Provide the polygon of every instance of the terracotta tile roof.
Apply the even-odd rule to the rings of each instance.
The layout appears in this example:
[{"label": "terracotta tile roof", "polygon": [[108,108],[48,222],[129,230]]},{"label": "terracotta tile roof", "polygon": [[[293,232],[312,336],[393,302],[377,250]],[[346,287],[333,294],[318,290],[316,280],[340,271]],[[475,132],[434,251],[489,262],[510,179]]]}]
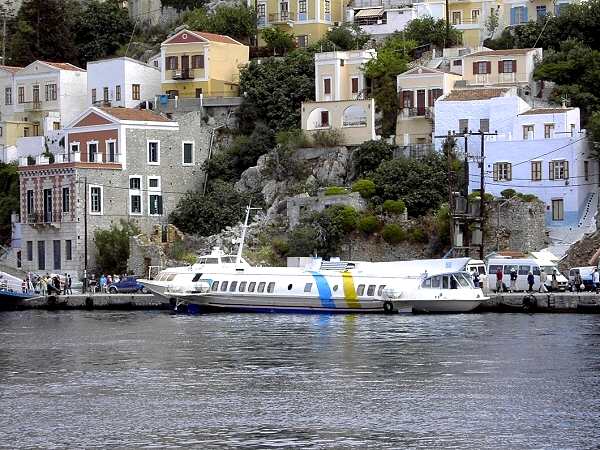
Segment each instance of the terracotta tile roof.
[{"label": "terracotta tile roof", "polygon": [[102,107],[101,110],[106,113],[120,120],[141,121],[166,122],[172,122],[172,121],[164,117],[149,110],[143,109],[138,109],[115,107]]},{"label": "terracotta tile roof", "polygon": [[439,100],[446,101],[460,101],[483,100],[499,97],[503,96],[509,89],[495,88],[491,88],[489,89],[462,89],[454,90],[444,98]]},{"label": "terracotta tile roof", "polygon": [[211,33],[206,32],[194,31],[192,32],[210,41],[217,42],[226,43],[230,44],[243,45],[238,42],[232,38],[228,36]]},{"label": "terracotta tile roof", "polygon": [[0,65],[0,69],[10,72],[14,74],[21,70],[22,68],[23,67],[10,66],[4,65]]},{"label": "terracotta tile roof", "polygon": [[521,55],[523,55],[535,50],[535,48],[527,48],[523,49],[517,49],[495,50],[483,51],[470,54],[464,56],[467,57],[491,56]]},{"label": "terracotta tile roof", "polygon": [[520,114],[521,115],[527,115],[548,114],[558,114],[573,110],[575,108],[563,108],[559,107],[557,108],[539,108],[531,109]]},{"label": "terracotta tile roof", "polygon": [[47,61],[40,61],[40,62],[51,66],[62,70],[86,72],[86,70],[78,67],[72,64],[68,63],[51,62]]}]

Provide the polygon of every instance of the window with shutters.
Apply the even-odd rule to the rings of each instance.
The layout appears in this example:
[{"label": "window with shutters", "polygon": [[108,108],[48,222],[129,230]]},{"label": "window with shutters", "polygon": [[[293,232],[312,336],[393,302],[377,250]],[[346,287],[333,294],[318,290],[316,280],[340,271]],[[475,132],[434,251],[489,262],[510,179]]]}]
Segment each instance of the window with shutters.
[{"label": "window with shutters", "polygon": [[489,119],[480,119],[480,126],[479,130],[483,132],[489,132]]},{"label": "window with shutters", "polygon": [[480,11],[479,9],[474,9],[472,10],[471,11],[471,19],[472,23],[479,23]]},{"label": "window with shutters", "polygon": [[486,61],[475,62],[476,68],[476,74],[486,74],[490,73],[490,67],[491,63]]},{"label": "window with shutters", "polygon": [[467,131],[468,131],[469,121],[468,119],[459,119],[459,123],[458,128],[459,133],[463,133]]},{"label": "window with shutters", "polygon": [[121,101],[121,87],[120,85],[116,85],[115,90],[115,100],[117,101]]},{"label": "window with shutters", "polygon": [[198,55],[192,55],[191,62],[192,66],[192,69],[195,69],[204,68],[204,56],[205,55],[202,54]]},{"label": "window with shutters", "polygon": [[544,124],[544,138],[546,139],[550,139],[554,137],[554,133],[555,125],[554,123],[550,123],[548,124]]},{"label": "window with shutters", "polygon": [[92,89],[91,94],[92,100],[92,104],[95,104],[97,100],[97,93],[96,89]]},{"label": "window with shutters", "polygon": [[462,15],[461,11],[453,11],[452,14],[452,23],[453,25],[457,25],[462,23]]},{"label": "window with shutters", "polygon": [[23,86],[19,86],[17,89],[18,97],[18,103],[22,104],[23,103],[25,102],[25,89]]},{"label": "window with shutters", "polygon": [[542,177],[542,162],[540,161],[532,161],[531,164],[531,180],[534,181],[541,181]]},{"label": "window with shutters", "polygon": [[352,77],[351,80],[351,87],[352,91],[350,91],[354,94],[358,93],[359,89],[359,78],[357,77]]},{"label": "window with shutters", "polygon": [[498,162],[494,164],[493,168],[494,172],[493,177],[494,181],[512,181],[512,164],[508,162]]},{"label": "window with shutters", "polygon": [[326,111],[321,111],[320,118],[321,118],[321,122],[320,126],[321,128],[325,128],[329,127],[329,112],[325,110]]},{"label": "window with shutters", "polygon": [[499,62],[499,72],[502,73],[512,73],[516,72],[516,61],[514,60],[504,60]]},{"label": "window with shutters", "polygon": [[551,180],[560,180],[569,178],[568,167],[568,161],[564,160],[553,160],[555,161],[550,161],[549,166],[549,172]]},{"label": "window with shutters", "polygon": [[534,125],[523,125],[523,139],[526,140],[533,140],[534,138]]},{"label": "window with shutters", "polygon": [[6,87],[5,90],[5,105],[12,105],[12,88],[10,87]]},{"label": "window with shutters", "polygon": [[402,107],[405,108],[412,108],[413,106],[413,91],[407,90],[403,90],[402,93]]},{"label": "window with shutters", "polygon": [[330,95],[331,93],[331,80],[330,78],[327,78],[323,79],[323,90],[325,95]]},{"label": "window with shutters", "polygon": [[443,90],[439,88],[434,88],[429,90],[429,95],[428,104],[430,107],[434,105],[436,100],[443,95]]},{"label": "window with shutters", "polygon": [[163,202],[162,195],[153,193],[154,194],[149,194],[149,214],[152,215],[156,216],[164,214],[163,213]]},{"label": "window with shutters", "polygon": [[552,220],[555,221],[560,221],[564,220],[564,200],[562,199],[553,199],[552,202]]},{"label": "window with shutters", "polygon": [[135,100],[140,100],[140,84],[132,84],[132,99]]},{"label": "window with shutters", "polygon": [[178,67],[178,58],[175,56],[169,56],[165,58],[165,66],[167,70],[176,70]]}]

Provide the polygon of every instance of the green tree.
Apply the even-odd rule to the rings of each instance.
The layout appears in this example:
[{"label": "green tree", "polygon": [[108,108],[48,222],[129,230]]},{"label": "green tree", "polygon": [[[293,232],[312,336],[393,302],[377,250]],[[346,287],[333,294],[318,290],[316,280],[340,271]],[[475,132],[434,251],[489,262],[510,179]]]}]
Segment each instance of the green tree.
[{"label": "green tree", "polygon": [[382,236],[384,241],[392,245],[395,245],[403,241],[407,238],[407,233],[397,224],[391,223],[393,224],[386,224],[382,231]]},{"label": "green tree", "polygon": [[415,41],[419,46],[423,45],[430,44],[438,48],[445,48],[457,45],[462,41],[462,36],[460,32],[452,26],[449,27],[449,34],[447,40],[447,32],[446,21],[442,19],[437,19],[429,16],[418,19],[414,19],[409,22],[404,30],[404,38]]},{"label": "green tree", "polygon": [[597,111],[592,114],[588,123],[587,128],[592,137],[592,147],[596,156],[596,157],[600,159],[600,112]]},{"label": "green tree", "polygon": [[366,43],[370,40],[371,36],[367,33],[363,31],[361,27],[353,23],[345,22],[339,26],[335,26],[329,30],[324,38],[310,48],[316,52],[342,50],[351,50],[362,49]]},{"label": "green tree", "polygon": [[191,29],[205,31],[229,36],[244,43],[249,44],[254,38],[256,31],[257,19],[255,10],[242,3],[237,5],[220,5],[214,11],[208,12],[204,8],[199,8],[192,11],[185,16],[185,22]]},{"label": "green tree", "polygon": [[367,141],[362,144],[353,152],[352,157],[354,172],[356,177],[366,177],[376,170],[382,162],[387,161],[392,159],[394,150],[394,147],[383,140],[373,141]]},{"label": "green tree", "polygon": [[207,0],[161,0],[161,6],[162,8],[166,7],[170,7],[175,8],[179,13],[186,10],[190,10],[204,6],[207,2]]},{"label": "green tree", "polygon": [[127,11],[120,6],[116,0],[110,0],[102,2],[98,0],[91,0],[87,4],[74,25],[73,34],[79,54],[79,63],[83,68],[87,62],[97,60],[113,55],[120,47],[128,42],[134,25],[130,20]]},{"label": "green tree", "polygon": [[235,189],[234,184],[215,179],[211,184],[211,189],[205,196],[200,192],[187,192],[178,203],[175,210],[170,214],[170,220],[181,230],[187,233],[207,236],[218,233],[227,226],[231,226],[243,220],[245,208],[253,197],[249,194],[242,193]]},{"label": "green tree", "polygon": [[129,257],[129,238],[140,233],[139,229],[132,223],[121,219],[120,225],[114,224],[107,230],[95,230],[94,237],[96,248],[96,263],[97,269],[102,273],[125,273],[127,270],[127,261]]},{"label": "green tree", "polygon": [[487,18],[485,22],[485,27],[489,37],[493,37],[493,36],[497,29],[499,25],[499,16],[497,10],[493,7],[490,12],[490,14]]},{"label": "green tree", "polygon": [[296,47],[294,35],[286,32],[276,27],[271,27],[269,28],[265,28],[261,33],[267,48],[273,50],[274,54],[281,53],[279,54],[284,54]]},{"label": "green tree", "polygon": [[10,244],[12,227],[11,224],[11,214],[14,212],[19,213],[19,178],[16,164],[10,164],[0,163],[0,244],[5,245]]},{"label": "green tree", "polygon": [[376,191],[376,187],[373,181],[369,179],[361,179],[356,181],[356,182],[352,184],[352,192],[359,192],[361,196],[366,199],[370,198],[374,195]]},{"label": "green tree", "polygon": [[263,123],[269,128],[276,131],[289,130],[300,128],[300,111],[301,103],[314,97],[314,63],[312,54],[302,51],[295,51],[282,58],[269,58],[260,62],[252,61],[240,72],[240,89],[243,99],[239,114],[241,132],[250,133],[256,123]]},{"label": "green tree", "polygon": [[421,216],[431,209],[437,209],[441,203],[447,199],[448,191],[447,161],[445,157],[437,153],[433,153],[421,159],[400,158],[383,162],[373,174],[373,180],[377,187],[378,196],[384,200],[390,199],[395,200],[401,197],[406,205],[410,216]]},{"label": "green tree", "polygon": [[74,0],[25,0],[22,5],[15,19],[15,29],[10,43],[8,59],[11,65],[26,65],[37,59],[44,60],[78,63],[78,54],[73,33],[74,24],[81,14],[81,8],[78,2]]},{"label": "green tree", "polygon": [[380,225],[379,221],[376,216],[371,215],[367,215],[360,218],[357,228],[360,231],[366,234],[370,234],[374,232],[378,229]]}]

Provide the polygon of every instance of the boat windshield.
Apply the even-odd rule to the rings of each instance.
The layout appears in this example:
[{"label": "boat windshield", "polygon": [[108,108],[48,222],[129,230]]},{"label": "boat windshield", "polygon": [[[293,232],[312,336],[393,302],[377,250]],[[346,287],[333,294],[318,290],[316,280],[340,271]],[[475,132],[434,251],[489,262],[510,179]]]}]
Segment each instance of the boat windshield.
[{"label": "boat windshield", "polygon": [[432,276],[424,279],[421,285],[422,288],[441,289],[474,289],[474,285],[471,278],[468,274],[461,272],[457,272],[457,273]]}]

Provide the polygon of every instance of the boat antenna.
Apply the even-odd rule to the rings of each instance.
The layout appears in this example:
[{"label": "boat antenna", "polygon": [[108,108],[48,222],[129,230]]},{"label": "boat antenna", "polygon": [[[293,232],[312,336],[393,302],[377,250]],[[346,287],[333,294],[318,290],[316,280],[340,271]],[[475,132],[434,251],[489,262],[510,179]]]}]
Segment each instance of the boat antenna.
[{"label": "boat antenna", "polygon": [[251,208],[251,201],[246,208],[246,214],[244,223],[242,227],[242,232],[239,245],[238,250],[236,257],[236,264],[240,264],[246,235],[247,228],[249,227],[248,223],[251,210],[258,210],[262,208]]}]

